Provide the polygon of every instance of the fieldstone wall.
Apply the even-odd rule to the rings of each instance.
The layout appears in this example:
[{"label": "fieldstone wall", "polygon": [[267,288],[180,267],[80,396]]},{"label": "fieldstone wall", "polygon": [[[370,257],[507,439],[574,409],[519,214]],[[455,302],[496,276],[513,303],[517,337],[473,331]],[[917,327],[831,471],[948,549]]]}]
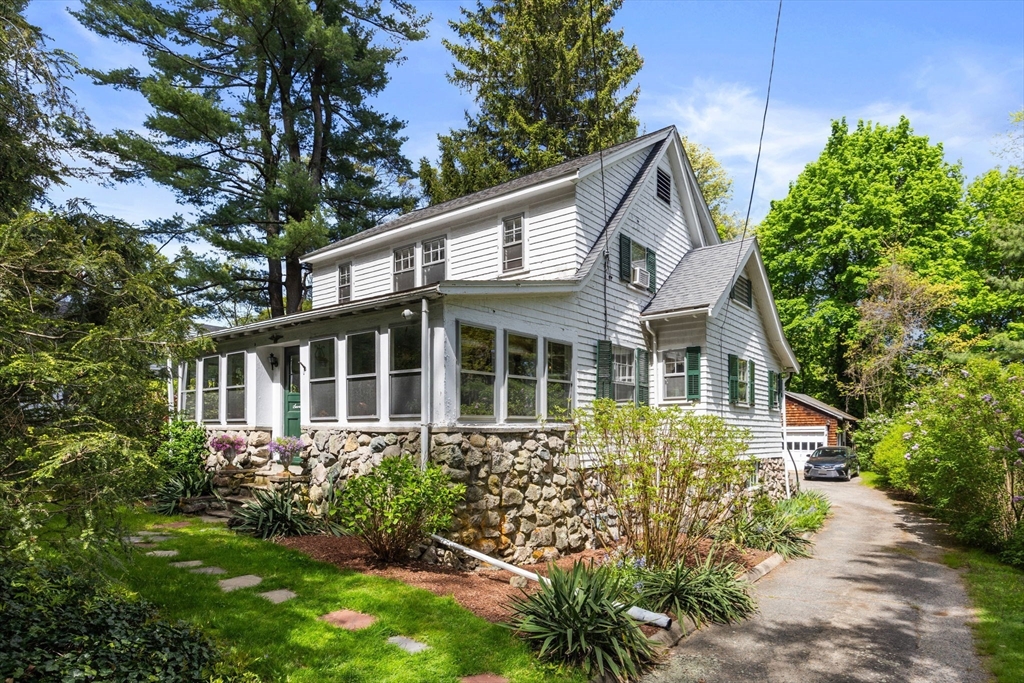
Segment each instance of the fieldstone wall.
[{"label": "fieldstone wall", "polygon": [[[765,492],[771,500],[776,501],[786,498],[786,480],[787,472],[784,457],[769,457],[760,459],[760,473],[759,478]],[[796,491],[796,483],[793,479],[793,473],[789,472],[791,490]]]}]

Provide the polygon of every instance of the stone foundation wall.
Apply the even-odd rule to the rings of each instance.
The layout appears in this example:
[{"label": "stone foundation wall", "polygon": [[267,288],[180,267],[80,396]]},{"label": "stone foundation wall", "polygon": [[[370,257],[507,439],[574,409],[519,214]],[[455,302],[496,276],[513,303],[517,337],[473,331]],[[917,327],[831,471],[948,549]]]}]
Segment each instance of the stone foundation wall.
[{"label": "stone foundation wall", "polygon": [[[787,471],[783,457],[769,457],[760,460],[760,473],[759,478],[765,492],[771,500],[776,501],[786,498],[786,481]],[[793,479],[794,474],[789,471],[790,481],[790,487],[792,491],[796,491],[796,483]]]}]

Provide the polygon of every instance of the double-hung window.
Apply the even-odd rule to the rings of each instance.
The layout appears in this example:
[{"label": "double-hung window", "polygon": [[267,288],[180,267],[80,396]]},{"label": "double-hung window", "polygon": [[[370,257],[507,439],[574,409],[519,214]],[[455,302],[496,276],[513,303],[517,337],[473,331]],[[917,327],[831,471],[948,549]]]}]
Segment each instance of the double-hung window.
[{"label": "double-hung window", "polygon": [[338,266],[338,303],[345,303],[351,301],[352,297],[352,263],[346,263]]},{"label": "double-hung window", "polygon": [[663,356],[664,364],[664,390],[666,399],[686,399],[686,382],[685,351],[681,350],[665,351]]},{"label": "double-hung window", "polygon": [[389,336],[390,340],[390,417],[419,417],[421,409],[421,329],[413,324],[391,328]]},{"label": "double-hung window", "polygon": [[737,364],[737,402],[743,404],[748,403],[749,389],[749,362],[744,359],[738,359]]},{"label": "double-hung window", "polygon": [[459,375],[460,417],[494,418],[495,414],[496,341],[496,332],[492,329],[477,327],[460,323],[459,334]]},{"label": "double-hung window", "polygon": [[729,394],[730,402],[734,404],[748,405],[753,406],[755,402],[756,379],[755,361],[740,358],[736,355],[730,354],[728,358],[729,384]]},{"label": "double-hung window", "polygon": [[502,272],[508,272],[522,269],[524,265],[524,238],[523,215],[503,219],[502,240]]},{"label": "double-hung window", "polygon": [[572,345],[548,340],[546,344],[546,366],[547,418],[567,420],[572,408]]},{"label": "double-hung window", "polygon": [[337,419],[336,344],[334,337],[310,342],[310,420]]},{"label": "double-hung window", "polygon": [[184,364],[183,371],[183,388],[182,415],[184,419],[194,421],[196,418],[196,394],[197,390],[196,381],[196,361],[191,361]]},{"label": "double-hung window", "polygon": [[415,288],[416,263],[415,250],[415,245],[402,247],[394,251],[394,292],[402,291]]},{"label": "double-hung window", "polygon": [[214,356],[203,359],[202,417],[203,421],[220,421],[220,357]]},{"label": "double-hung window", "polygon": [[226,420],[231,421],[245,420],[245,373],[246,355],[243,351],[226,355],[227,370],[226,381]]},{"label": "double-hung window", "polygon": [[443,236],[435,239],[424,241],[422,245],[422,285],[426,286],[443,281],[446,276],[446,240]]},{"label": "double-hung window", "polygon": [[614,347],[613,358],[613,399],[618,402],[633,402],[635,398],[636,383],[635,372],[635,350],[619,347]]},{"label": "double-hung window", "polygon": [[377,335],[376,330],[348,335],[347,340],[348,374],[347,381],[348,418],[371,418],[377,416]]},{"label": "double-hung window", "polygon": [[507,404],[507,417],[517,419],[536,419],[539,414],[537,400],[538,338],[507,332],[506,339]]}]

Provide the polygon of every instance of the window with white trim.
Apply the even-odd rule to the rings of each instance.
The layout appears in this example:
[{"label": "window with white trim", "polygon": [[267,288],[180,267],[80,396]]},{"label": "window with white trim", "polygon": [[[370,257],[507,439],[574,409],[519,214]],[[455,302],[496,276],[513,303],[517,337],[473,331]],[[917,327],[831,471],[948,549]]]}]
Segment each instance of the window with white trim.
[{"label": "window with white trim", "polygon": [[327,338],[310,342],[310,420],[316,420],[337,419],[336,338]]},{"label": "window with white trim", "polygon": [[443,281],[446,276],[446,237],[440,237],[435,239],[424,241],[422,245],[422,286],[434,284]]},{"label": "window with white trim", "polygon": [[203,359],[202,411],[202,420],[207,421],[220,421],[220,356],[214,356]]},{"label": "window with white trim", "polygon": [[181,415],[183,419],[193,421],[196,419],[196,405],[197,383],[196,373],[197,361],[191,361],[183,364],[183,373],[182,382],[183,396],[181,406]]},{"label": "window with white trim", "polygon": [[736,402],[740,404],[749,404],[749,371],[748,360],[742,358],[737,360],[737,391]]},{"label": "window with white trim", "polygon": [[685,399],[687,395],[687,377],[685,364],[686,354],[685,350],[670,350],[663,353],[664,368],[664,391],[666,399]]},{"label": "window with white trim", "polygon": [[416,267],[415,246],[411,245],[406,247],[402,247],[394,251],[394,292],[402,291],[415,288],[415,271]]},{"label": "window with white trim", "polygon": [[351,301],[352,297],[352,263],[346,263],[338,266],[338,303],[345,303]]},{"label": "window with white trim", "polygon": [[634,402],[636,386],[635,377],[635,350],[621,347],[614,347],[613,356],[613,397],[616,402]]},{"label": "window with white trim", "polygon": [[502,272],[509,272],[524,268],[524,238],[523,215],[503,219],[502,242]]},{"label": "window with white trim", "polygon": [[377,380],[377,331],[370,331],[347,335],[347,357],[348,363],[347,388],[348,418],[375,418],[378,413]]},{"label": "window with white trim", "polygon": [[417,325],[402,325],[390,329],[389,337],[390,347],[390,417],[419,417],[421,413],[421,330]]},{"label": "window with white trim", "polygon": [[506,360],[507,390],[506,401],[507,417],[515,419],[536,419],[538,415],[537,395],[538,383],[537,379],[538,363],[538,338],[509,332],[506,336]]},{"label": "window with white trim", "polygon": [[246,355],[243,351],[226,355],[226,420],[231,421],[240,421],[245,419],[245,367]]},{"label": "window with white trim", "polygon": [[460,324],[459,331],[459,413],[461,417],[495,418],[496,341],[496,331],[492,329]]},{"label": "window with white trim", "polygon": [[569,417],[572,409],[572,345],[548,340],[546,344],[546,380],[547,418],[564,420]]}]

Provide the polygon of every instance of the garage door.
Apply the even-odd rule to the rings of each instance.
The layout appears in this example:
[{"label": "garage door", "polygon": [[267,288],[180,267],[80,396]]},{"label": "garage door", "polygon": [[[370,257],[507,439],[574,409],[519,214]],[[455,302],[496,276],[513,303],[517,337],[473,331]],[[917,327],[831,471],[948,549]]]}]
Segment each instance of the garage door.
[{"label": "garage door", "polygon": [[[787,428],[785,435],[785,445],[796,464],[798,471],[802,471],[806,460],[815,449],[827,445],[827,427],[801,427],[799,428]],[[792,462],[786,463],[792,468]]]}]

